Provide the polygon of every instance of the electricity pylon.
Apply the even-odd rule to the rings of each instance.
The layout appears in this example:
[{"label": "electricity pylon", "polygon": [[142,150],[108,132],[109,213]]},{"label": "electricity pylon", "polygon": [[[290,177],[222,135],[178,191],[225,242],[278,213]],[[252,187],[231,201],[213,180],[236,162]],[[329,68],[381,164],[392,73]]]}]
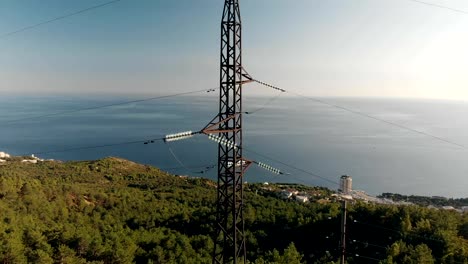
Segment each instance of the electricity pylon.
[{"label": "electricity pylon", "polygon": [[221,26],[220,84],[219,113],[202,132],[211,136],[218,141],[218,174],[216,212],[216,227],[215,242],[213,254],[213,263],[246,263],[246,251],[243,208],[243,176],[245,171],[253,162],[243,159],[242,150],[242,85],[253,80],[242,68],[241,21],[239,0],[225,0]]}]

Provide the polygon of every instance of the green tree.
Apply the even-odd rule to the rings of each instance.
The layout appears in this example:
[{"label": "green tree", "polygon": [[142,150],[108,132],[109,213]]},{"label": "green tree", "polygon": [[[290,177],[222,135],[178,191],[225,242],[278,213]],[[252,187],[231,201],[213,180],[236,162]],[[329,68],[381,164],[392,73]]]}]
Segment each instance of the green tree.
[{"label": "green tree", "polygon": [[298,252],[294,244],[295,243],[290,243],[286,249],[284,249],[283,254],[279,254],[281,253],[279,251],[275,249],[267,254],[265,258],[261,258],[257,259],[255,263],[258,264],[268,263],[275,264],[299,264],[306,263],[301,259],[303,259],[303,255]]},{"label": "green tree", "polygon": [[384,263],[389,264],[397,263],[406,264],[431,264],[435,263],[432,253],[429,247],[424,244],[420,244],[415,247],[411,245],[407,245],[404,241],[397,241],[390,247],[388,256]]}]

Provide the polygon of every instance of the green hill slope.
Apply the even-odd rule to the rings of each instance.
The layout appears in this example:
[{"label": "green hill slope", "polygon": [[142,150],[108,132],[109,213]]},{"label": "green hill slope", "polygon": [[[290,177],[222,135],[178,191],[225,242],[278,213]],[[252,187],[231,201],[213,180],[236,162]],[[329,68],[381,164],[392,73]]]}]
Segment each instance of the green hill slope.
[{"label": "green hill slope", "polygon": [[[63,163],[50,161],[33,164],[10,161],[0,167],[0,263],[211,263],[212,240],[216,189],[215,183],[205,179],[174,176],[155,168],[116,158],[107,158],[96,161],[70,162]],[[327,189],[302,186],[287,186],[251,184],[246,187],[246,201],[245,213],[247,233],[248,259],[253,263],[330,263],[338,258],[337,249],[339,234],[339,204],[325,199],[331,194]],[[386,263],[432,263],[468,263],[468,217],[454,212],[439,211],[413,206],[400,207],[359,204],[351,205],[349,232],[350,239],[349,254],[349,263],[377,263],[361,256],[382,260]],[[314,200],[308,204],[278,198],[277,193],[283,188],[292,188],[313,194]]]}]

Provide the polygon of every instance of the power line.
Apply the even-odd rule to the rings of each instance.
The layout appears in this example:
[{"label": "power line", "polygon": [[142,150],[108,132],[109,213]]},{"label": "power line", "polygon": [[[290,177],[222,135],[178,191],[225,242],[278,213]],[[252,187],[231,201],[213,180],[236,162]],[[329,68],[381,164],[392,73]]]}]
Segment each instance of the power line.
[{"label": "power line", "polygon": [[167,145],[169,151],[172,156],[179,164],[180,165],[187,171],[185,172],[191,173],[190,169],[187,167],[186,166],[177,156],[169,145],[170,144],[164,144]]},{"label": "power line", "polygon": [[287,90],[282,89],[272,85],[254,79],[254,81],[260,84],[277,90],[279,89],[293,95],[317,102],[335,108],[357,115],[378,121],[386,124],[406,130],[415,133],[428,137],[432,138],[439,141],[459,147],[467,150],[467,147],[463,145],[441,137],[430,134],[429,133],[414,129],[400,124],[383,119],[358,111],[354,110],[350,108],[331,103],[323,100],[307,96],[294,92]]},{"label": "power line", "polygon": [[[97,145],[90,146],[74,147],[53,150],[49,151],[35,152],[32,154],[39,155],[44,155],[54,153],[58,153],[71,152],[81,150],[86,150],[103,148],[110,147],[126,145],[141,144],[145,144],[154,143],[157,141],[162,141],[166,138],[162,137],[161,138],[157,138],[148,140],[143,140],[129,141],[117,143],[113,143]],[[30,154],[21,154],[23,155],[18,155],[21,156],[27,156]]]},{"label": "power line", "polygon": [[353,254],[352,252],[353,256],[360,258],[371,260],[379,262],[383,260],[380,259],[373,258],[371,257],[365,256],[355,253]]},{"label": "power line", "polygon": [[468,14],[468,12],[463,10],[450,7],[442,5],[431,3],[423,1],[417,0],[407,0],[409,1],[421,4],[428,6],[444,9],[459,13],[464,14]]},{"label": "power line", "polygon": [[[115,143],[87,146],[78,147],[74,147],[59,149],[48,151],[35,152],[32,154],[39,155],[45,155],[53,153],[57,153],[72,152],[80,150],[87,150],[118,146],[140,144],[150,144],[155,143],[159,141],[164,141],[166,137],[157,137],[157,138],[142,140],[128,141]],[[278,163],[293,169],[304,173],[323,180],[333,184],[339,186],[339,183],[317,174],[297,167],[278,160],[270,157],[264,154],[248,149],[244,147],[243,149],[254,154],[267,159]],[[188,170],[188,167],[180,161],[174,153],[169,149],[173,156],[183,168]],[[305,184],[309,184],[302,180],[293,176],[289,176]],[[210,170],[214,166],[206,166],[206,171]],[[22,154],[21,156],[27,156],[31,154]]]},{"label": "power line", "polygon": [[243,147],[243,149],[259,156],[275,162],[283,165],[293,169],[304,173],[320,179],[326,181],[335,185],[339,186],[339,183],[335,181],[329,179],[325,177],[321,176],[316,173],[311,172],[297,167],[286,163],[276,159],[272,158],[268,156],[249,149]]},{"label": "power line", "polygon": [[[355,220],[353,220],[353,223],[357,223],[359,224],[368,226],[384,230],[390,231],[396,233],[400,234],[398,235],[403,235],[401,230],[394,229],[381,226],[363,222]],[[418,237],[424,239],[445,243],[443,240],[429,237],[422,235],[407,233],[409,234],[405,234],[405,235],[413,237]]]},{"label": "power line", "polygon": [[[245,147],[242,147],[242,149],[251,153],[255,154],[259,156],[275,162],[283,165],[296,170],[307,174],[312,176],[323,180],[338,186],[341,185],[337,182],[329,179],[325,177],[321,176],[316,173],[311,172],[297,167],[278,160],[270,157],[264,154],[262,154],[252,150]],[[216,136],[214,140],[213,138],[211,139],[221,144],[232,144],[231,142],[227,141],[224,142],[217,137]],[[298,178],[295,179],[306,184],[310,184]],[[261,167],[258,162],[254,161],[254,163],[255,163]],[[293,177],[294,179],[294,176],[290,176]]]},{"label": "power line", "polygon": [[265,109],[266,109],[267,106],[271,104],[282,95],[282,92],[279,92],[279,93],[272,97],[263,104],[263,105],[256,109],[251,111],[249,111],[243,112],[248,115],[254,114]]},{"label": "power line", "polygon": [[202,174],[206,173],[215,168],[216,165],[212,164],[213,165],[205,166],[203,170],[196,172],[194,173]]},{"label": "power line", "polygon": [[193,94],[203,92],[210,92],[219,88],[213,88],[208,90],[207,89],[185,92],[178,93],[167,95],[159,96],[147,98],[121,102],[109,104],[83,108],[78,109],[59,112],[41,115],[22,118],[18,119],[8,120],[2,123],[6,124],[15,123],[23,121],[40,119],[41,118],[46,118],[50,117],[63,115],[92,110],[107,108],[135,103],[139,103],[149,101],[168,98],[185,95]]},{"label": "power line", "polygon": [[[192,173],[202,174],[206,173],[215,167],[215,165],[211,164],[200,166],[186,166],[176,154],[174,150],[170,147],[170,145],[166,143],[167,146],[169,151],[172,156],[177,162],[180,166],[181,167],[176,167],[164,169],[160,169],[163,170],[171,170],[184,169],[187,173],[191,174]],[[195,171],[195,172],[189,169],[199,169],[197,168],[203,169],[200,171]]]},{"label": "power line", "polygon": [[[47,154],[56,153],[71,152],[79,150],[86,150],[103,148],[110,147],[127,145],[140,144],[150,144],[154,143],[158,141],[163,141],[166,137],[157,138],[146,140],[140,140],[121,142],[117,143],[113,143],[98,145],[78,147],[74,147],[54,150],[50,151],[36,152],[33,154],[38,155],[43,155]],[[189,171],[189,168],[197,169],[198,167],[204,169],[198,173],[203,173],[208,171],[212,169],[216,165],[210,164],[203,165],[197,166],[185,166],[176,155],[169,146],[169,151],[175,159],[182,167],[179,167],[159,168],[162,170],[170,170],[185,169]],[[30,154],[22,154],[18,156],[27,156]]]},{"label": "power line", "polygon": [[105,2],[105,3],[90,7],[83,9],[67,14],[37,23],[37,24],[30,25],[4,34],[0,35],[0,39],[6,38],[16,34],[42,26],[46,24],[52,23],[66,18],[80,14],[96,9],[110,5],[120,1],[122,0],[112,0],[114,1]]},{"label": "power line", "polygon": [[188,168],[191,169],[203,169],[207,170],[212,168],[216,165],[212,164],[204,164],[206,165],[194,166],[177,167],[173,167],[159,168],[161,170],[176,170]]},{"label": "power line", "polygon": [[[257,155],[276,162],[302,172],[329,182],[335,184],[339,187],[339,183],[328,179],[317,174],[288,164],[259,153],[255,151],[242,147],[242,149]],[[230,144],[235,145],[231,142],[226,140],[221,137],[213,136],[212,138],[212,134],[208,134],[209,138],[221,144],[230,145]],[[179,133],[168,135],[173,139],[179,138],[181,139],[185,139],[184,135],[188,133],[192,135],[203,133],[201,132],[193,132],[189,131],[187,132]],[[169,149],[171,153],[178,163],[184,167],[185,166],[177,157],[173,151]],[[275,169],[270,166],[266,167],[268,168],[262,167],[273,172],[277,169]],[[256,164],[261,168],[263,163],[255,161],[252,162]],[[302,179],[296,178],[297,180],[302,182],[306,184]],[[286,173],[281,173],[278,169],[278,174],[284,174]],[[166,136],[165,139],[166,143],[168,136]],[[240,148],[238,145],[234,147]]]},{"label": "power line", "polygon": [[385,250],[389,248],[384,246],[383,246],[367,242],[361,241],[354,239],[353,238],[352,242],[355,242],[363,244],[365,246],[372,246],[378,248],[385,249]]}]

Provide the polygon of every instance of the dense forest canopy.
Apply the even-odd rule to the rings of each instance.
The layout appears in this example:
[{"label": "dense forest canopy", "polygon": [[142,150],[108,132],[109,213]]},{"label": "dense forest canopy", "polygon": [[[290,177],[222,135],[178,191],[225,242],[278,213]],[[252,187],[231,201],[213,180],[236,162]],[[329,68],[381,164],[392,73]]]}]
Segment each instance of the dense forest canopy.
[{"label": "dense forest canopy", "polygon": [[[4,263],[210,263],[213,244],[214,201],[216,193],[216,183],[206,179],[174,176],[155,168],[116,158],[107,158],[96,161],[68,162],[45,161],[33,165],[13,160],[0,166],[0,259]],[[359,202],[350,205],[348,219],[348,263],[468,263],[468,215],[450,211],[435,210],[417,206],[394,206],[369,204]],[[297,185],[288,187],[311,194],[311,201],[307,203],[281,199],[277,194],[285,186],[256,184],[245,184],[246,198],[245,215],[247,234],[248,260],[253,263],[337,263],[340,226],[340,203],[331,199],[331,191],[324,188]]]}]

